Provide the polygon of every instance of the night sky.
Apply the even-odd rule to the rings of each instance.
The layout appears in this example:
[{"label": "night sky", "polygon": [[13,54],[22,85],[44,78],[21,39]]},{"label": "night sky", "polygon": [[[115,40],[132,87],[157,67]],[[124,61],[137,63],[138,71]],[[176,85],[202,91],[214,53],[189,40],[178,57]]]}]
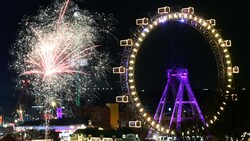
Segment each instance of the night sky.
[{"label": "night sky", "polygon": [[[223,0],[219,1],[205,0],[201,1],[193,0],[153,0],[149,1],[135,0],[128,0],[124,1],[110,0],[103,1],[96,0],[77,1],[80,8],[85,8],[90,11],[103,12],[107,14],[112,13],[118,21],[117,30],[114,34],[119,40],[129,38],[132,34],[130,30],[136,29],[135,21],[137,18],[148,17],[160,7],[167,6],[194,7],[195,11],[198,15],[207,19],[216,18],[216,28],[221,30],[221,34],[224,39],[230,39],[232,42],[231,52],[233,65],[240,67],[240,73],[236,77],[236,86],[240,88],[244,87],[248,89],[250,84],[249,75],[250,68],[248,63],[249,57],[247,54],[249,50],[249,41],[248,36],[249,30],[248,26],[250,23],[247,4],[239,1],[233,1]],[[213,54],[211,49],[206,41],[199,33],[189,26],[173,22],[168,25],[162,25],[158,27],[149,35],[147,40],[143,43],[141,51],[138,55],[136,72],[137,84],[140,89],[154,88],[157,89],[164,87],[166,82],[165,74],[167,69],[173,65],[177,65],[183,66],[189,69],[190,80],[192,85],[197,88],[204,88],[212,86],[216,79],[216,66]],[[33,16],[39,8],[51,4],[53,0],[9,0],[1,3],[0,14],[1,21],[0,24],[0,62],[1,67],[0,72],[0,115],[4,114],[9,115],[14,109],[17,103],[18,91],[14,91],[15,85],[13,80],[16,76],[7,67],[12,60],[9,54],[9,50],[16,39],[19,28],[19,23],[24,15]],[[112,58],[114,59],[115,65],[119,65],[122,52],[122,48],[118,43],[112,46],[111,51]],[[108,80],[112,87],[118,87],[117,78],[110,77]],[[169,48],[164,48],[164,46],[169,46]],[[249,96],[245,98],[250,98]]]}]

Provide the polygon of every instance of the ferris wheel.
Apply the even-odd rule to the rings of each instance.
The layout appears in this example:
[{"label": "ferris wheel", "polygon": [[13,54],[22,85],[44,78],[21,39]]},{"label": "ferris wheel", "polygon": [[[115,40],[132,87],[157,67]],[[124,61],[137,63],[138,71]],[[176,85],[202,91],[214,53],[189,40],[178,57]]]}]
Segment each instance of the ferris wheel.
[{"label": "ferris wheel", "polygon": [[[121,59],[121,63],[119,67],[113,67],[113,74],[120,74],[121,90],[123,95],[116,97],[117,102],[121,102],[130,104],[133,110],[135,110],[138,116],[138,120],[134,121],[131,121],[131,127],[140,127],[143,122],[151,129],[159,133],[172,135],[176,133],[176,128],[171,128],[171,126],[166,126],[162,124],[158,119],[148,113],[141,101],[139,93],[136,86],[135,77],[135,66],[139,51],[144,41],[151,32],[152,31],[161,24],[173,21],[180,22],[184,23],[193,28],[197,30],[206,40],[209,44],[212,49],[215,58],[217,70],[217,76],[219,96],[221,98],[220,104],[214,110],[213,114],[208,116],[204,116],[204,125],[207,129],[217,121],[224,110],[226,106],[229,99],[237,100],[237,94],[232,94],[233,86],[233,73],[239,73],[239,66],[233,66],[230,54],[231,40],[225,39],[221,36],[219,31],[215,27],[216,23],[216,19],[206,19],[194,13],[194,8],[190,7],[180,8],[179,11],[174,10],[170,7],[166,6],[158,8],[156,15],[149,17],[145,17],[136,19],[137,28],[131,37],[120,41],[120,46],[124,47],[123,55]],[[182,70],[181,76],[185,75],[186,77],[186,72]],[[173,117],[174,110],[171,116]]]}]

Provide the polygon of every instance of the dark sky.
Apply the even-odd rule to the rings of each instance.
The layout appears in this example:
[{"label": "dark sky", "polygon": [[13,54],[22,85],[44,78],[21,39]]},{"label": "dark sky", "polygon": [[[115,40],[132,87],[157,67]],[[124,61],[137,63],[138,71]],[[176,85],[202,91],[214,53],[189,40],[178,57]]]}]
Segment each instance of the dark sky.
[{"label": "dark sky", "polygon": [[[237,74],[237,86],[242,87],[250,87],[249,74],[250,68],[248,64],[249,56],[247,54],[249,50],[249,41],[248,37],[249,29],[247,28],[250,23],[247,4],[239,1],[233,1],[223,0],[219,1],[205,0],[200,1],[196,0],[153,0],[149,1],[135,0],[128,0],[124,1],[118,0],[86,0],[82,2],[78,2],[80,7],[85,8],[90,11],[103,12],[107,14],[112,13],[119,22],[115,35],[119,39],[125,39],[130,37],[131,35],[130,29],[136,28],[135,21],[138,18],[145,17],[149,17],[150,14],[156,11],[158,7],[169,6],[177,6],[184,7],[193,6],[196,14],[208,19],[212,18],[216,19],[216,28],[221,30],[221,34],[223,38],[232,40],[231,52],[233,65],[240,66],[240,74]],[[11,71],[7,69],[11,60],[9,56],[9,49],[14,42],[19,29],[20,28],[18,24],[25,14],[29,16],[35,15],[40,6],[45,6],[52,3],[52,0],[9,0],[1,3],[0,14],[1,21],[0,24],[0,54],[0,62],[1,66],[0,73],[0,115],[3,113],[9,113],[13,111],[16,103],[18,92],[14,92],[14,82],[12,81],[15,77]],[[154,87],[165,85],[164,75],[158,76],[153,76],[153,74],[158,72],[159,69],[160,74],[164,73],[168,67],[169,63],[164,63],[168,58],[162,59],[163,56],[170,56],[170,54],[164,53],[166,50],[157,52],[149,46],[157,48],[161,39],[171,40],[165,44],[171,43],[180,46],[181,48],[186,45],[180,43],[190,36],[186,33],[192,32],[193,29],[185,25],[175,25],[173,22],[172,25],[159,27],[148,41],[145,41],[144,45],[149,47],[141,51],[146,54],[138,60],[145,68],[155,68],[151,71],[138,73],[138,77],[145,76],[153,81],[159,81],[159,85],[153,85],[154,83],[144,83],[140,86],[143,90],[148,85],[152,85]],[[191,59],[187,60],[180,57],[177,61],[183,63],[188,67],[192,65],[192,63],[202,65],[201,59],[210,65],[199,70],[199,67],[194,68],[190,67],[191,72],[189,73],[195,78],[192,83],[199,85],[199,81],[205,81],[214,78],[202,73],[213,69],[215,64],[211,63],[212,54],[210,49],[204,47],[200,48],[191,47],[190,43],[190,49],[183,49],[183,52],[174,55],[183,55]],[[120,62],[120,56],[123,48],[116,45],[112,51],[113,56],[118,66]],[[197,46],[206,46],[205,40],[194,32],[191,40],[201,40]],[[203,56],[207,53],[209,54],[210,60]],[[137,81],[143,82],[143,78]],[[203,79],[198,79],[204,75]],[[156,36],[158,31],[160,35]],[[176,58],[170,57],[170,60]],[[204,84],[205,86],[210,84]]]}]

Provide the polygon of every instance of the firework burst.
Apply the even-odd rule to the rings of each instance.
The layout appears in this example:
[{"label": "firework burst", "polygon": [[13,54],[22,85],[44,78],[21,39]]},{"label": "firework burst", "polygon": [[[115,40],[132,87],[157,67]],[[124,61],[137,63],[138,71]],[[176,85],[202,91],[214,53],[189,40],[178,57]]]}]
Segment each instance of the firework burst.
[{"label": "firework burst", "polygon": [[[60,99],[70,101],[74,100],[77,93],[84,97],[90,97],[90,93],[86,89],[97,80],[105,77],[107,72],[110,68],[111,59],[100,44],[104,35],[100,31],[100,27],[104,27],[95,19],[101,20],[97,13],[92,14],[87,10],[81,10],[73,3],[68,0],[65,2],[58,2],[47,8],[39,10],[38,15],[33,17],[25,17],[22,22],[23,27],[21,29],[16,43],[11,50],[11,54],[16,58],[14,62],[11,66],[19,75],[17,81],[22,82],[19,80],[25,78],[30,80],[30,93],[36,96],[38,100],[35,102],[43,103],[46,98],[53,99],[51,100]],[[109,26],[112,26],[112,31],[114,23],[110,22]],[[105,28],[109,23],[105,23]],[[93,95],[92,99],[97,96]],[[106,33],[112,33],[107,31],[106,31]]]}]

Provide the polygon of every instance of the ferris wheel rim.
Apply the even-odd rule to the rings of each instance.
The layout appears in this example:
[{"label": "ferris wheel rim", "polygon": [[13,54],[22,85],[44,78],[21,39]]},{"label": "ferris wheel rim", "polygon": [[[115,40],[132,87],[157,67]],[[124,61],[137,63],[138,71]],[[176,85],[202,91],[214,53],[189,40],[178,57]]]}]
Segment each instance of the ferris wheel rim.
[{"label": "ferris wheel rim", "polygon": [[[221,93],[223,94],[224,98],[221,105],[215,115],[211,116],[214,118],[207,120],[211,123],[206,123],[207,127],[208,127],[216,121],[218,120],[218,117],[224,109],[226,102],[226,96],[230,94],[232,87],[232,82],[233,78],[232,73],[232,63],[229,52],[227,48],[226,42],[227,40],[223,40],[222,37],[214,26],[207,20],[203,18],[192,13],[175,12],[171,13],[167,13],[159,15],[159,14],[154,17],[155,19],[148,20],[147,18],[142,18],[142,20],[148,21],[147,23],[140,25],[136,31],[135,36],[132,40],[132,45],[127,47],[125,51],[126,56],[122,56],[123,61],[125,61],[120,64],[127,69],[123,75],[122,73],[120,77],[124,80],[122,85],[128,89],[124,91],[130,95],[131,100],[133,104],[132,104],[139,113],[140,117],[149,125],[160,133],[171,134],[174,132],[169,129],[165,129],[162,125],[157,123],[152,117],[146,113],[144,108],[140,100],[138,93],[137,93],[134,79],[134,75],[135,61],[140,48],[143,41],[146,36],[156,27],[161,23],[165,22],[172,21],[184,20],[184,22],[201,32],[206,31],[208,35],[213,41],[215,48],[218,48],[219,53],[219,57],[222,58],[219,63],[222,68],[222,73],[217,75],[224,75],[218,79],[223,79],[222,82],[227,84],[221,88]],[[218,63],[218,58],[215,62]],[[196,24],[195,26],[191,24]],[[209,37],[204,37],[207,39]],[[126,39],[129,40],[131,39]]]}]

